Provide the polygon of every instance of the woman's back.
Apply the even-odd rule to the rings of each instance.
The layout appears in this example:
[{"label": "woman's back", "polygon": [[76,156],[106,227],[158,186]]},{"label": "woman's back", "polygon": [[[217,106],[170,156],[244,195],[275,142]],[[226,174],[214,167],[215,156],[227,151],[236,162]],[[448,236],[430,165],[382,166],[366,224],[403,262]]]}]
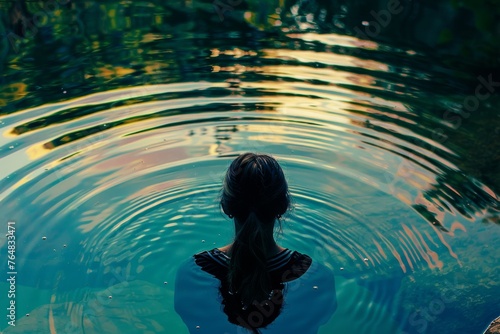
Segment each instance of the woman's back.
[{"label": "woman's back", "polygon": [[[268,262],[276,264],[279,259],[289,256],[289,262],[281,265],[279,269],[275,269],[276,277],[283,277],[283,293],[282,298],[277,297],[269,299],[269,305],[261,305],[247,313],[243,308],[231,310],[225,310],[224,295],[221,291],[221,281],[213,274],[203,268],[218,274],[223,273],[222,264],[215,263],[224,256],[213,250],[200,253],[182,264],[178,271],[175,290],[175,310],[181,317],[191,333],[231,334],[236,333],[248,333],[245,327],[257,327],[260,333],[316,333],[321,325],[327,322],[334,312],[337,305],[336,301],[335,284],[333,273],[326,267],[313,261],[306,255],[288,250]],[[266,328],[259,328],[259,324],[274,317],[274,311],[280,307],[280,312]],[[231,322],[228,317],[236,318],[236,324]],[[217,259],[209,260],[213,255]],[[240,312],[240,316],[234,315]]]}]

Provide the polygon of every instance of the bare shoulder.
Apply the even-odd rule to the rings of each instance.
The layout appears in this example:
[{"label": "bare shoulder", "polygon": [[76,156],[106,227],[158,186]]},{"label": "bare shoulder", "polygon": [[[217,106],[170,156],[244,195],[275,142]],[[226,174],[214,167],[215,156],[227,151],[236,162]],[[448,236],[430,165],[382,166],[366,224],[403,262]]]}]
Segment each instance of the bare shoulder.
[{"label": "bare shoulder", "polygon": [[228,244],[228,245],[221,247],[217,248],[217,249],[226,254],[227,254],[230,248],[231,244]]}]

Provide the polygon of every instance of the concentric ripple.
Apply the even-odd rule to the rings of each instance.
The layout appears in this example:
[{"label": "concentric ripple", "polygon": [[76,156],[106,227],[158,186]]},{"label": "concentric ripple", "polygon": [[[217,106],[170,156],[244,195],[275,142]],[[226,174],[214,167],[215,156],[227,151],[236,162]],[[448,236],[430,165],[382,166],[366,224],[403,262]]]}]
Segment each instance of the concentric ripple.
[{"label": "concentric ripple", "polygon": [[[33,315],[49,312],[56,329],[81,326],[107,332],[130,327],[137,330],[173,328],[179,333],[187,332],[173,310],[173,282],[179,264],[195,252],[230,243],[234,226],[219,210],[218,196],[224,171],[237,154],[251,150],[274,155],[283,166],[295,205],[282,224],[278,239],[286,247],[304,252],[336,273],[339,309],[321,333],[343,333],[420,332],[418,309],[427,308],[440,298],[440,291],[462,288],[470,296],[483,296],[466,308],[479,310],[475,319],[468,316],[460,328],[477,329],[487,321],[500,290],[493,278],[499,253],[493,243],[499,238],[498,221],[498,197],[492,184],[487,184],[460,164],[466,153],[458,150],[455,138],[465,130],[452,128],[435,109],[459,103],[461,95],[451,96],[442,82],[444,69],[425,67],[425,55],[371,43],[369,49],[356,38],[332,34],[298,33],[280,36],[280,40],[262,37],[257,49],[239,39],[229,37],[220,44],[234,47],[215,47],[207,37],[191,35],[185,39],[202,49],[193,73],[175,82],[159,84],[122,84],[58,101],[51,101],[3,115],[0,121],[0,201],[4,219],[17,222],[19,285],[38,296],[19,305],[19,314],[31,312],[32,317],[18,320],[26,331],[33,327]],[[458,321],[462,301],[459,296],[446,304],[439,321],[428,321],[426,332],[437,332],[450,317]],[[166,39],[159,36],[141,42],[147,57],[154,60]],[[121,79],[131,79],[132,67]],[[168,69],[158,68],[168,77]],[[147,73],[140,81],[149,82]],[[0,239],[3,250],[7,239]],[[448,136],[444,141],[436,133]],[[17,332],[11,327],[5,333]]]}]

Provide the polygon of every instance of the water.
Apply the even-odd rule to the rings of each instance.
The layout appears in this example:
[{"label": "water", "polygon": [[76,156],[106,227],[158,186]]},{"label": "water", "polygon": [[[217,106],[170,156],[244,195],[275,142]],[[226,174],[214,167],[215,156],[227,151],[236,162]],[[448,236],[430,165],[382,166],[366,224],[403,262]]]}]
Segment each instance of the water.
[{"label": "water", "polygon": [[[15,222],[16,327],[1,322],[5,333],[188,333],[173,307],[175,275],[181,263],[196,252],[228,244],[234,231],[231,223],[219,210],[217,198],[225,169],[237,154],[251,150],[276,156],[285,171],[294,201],[294,209],[285,219],[279,241],[282,246],[305,253],[334,272],[338,309],[318,333],[479,333],[500,313],[498,259],[500,176],[498,158],[500,132],[497,53],[478,50],[460,54],[468,45],[463,34],[471,20],[451,32],[456,37],[442,48],[432,38],[441,27],[427,24],[436,10],[447,23],[460,15],[443,2],[439,6],[407,5],[379,35],[361,39],[346,32],[371,26],[370,5],[308,3],[260,5],[258,1],[233,2],[233,8],[217,14],[211,2],[136,3],[112,1],[67,3],[61,1],[41,12],[39,3],[27,3],[20,15],[38,15],[41,21],[27,30],[15,24],[10,3],[0,3],[3,38],[0,51],[2,79],[0,94],[0,201],[4,232],[8,234],[7,221]],[[6,269],[0,283],[2,308],[9,306]],[[1,254],[7,254],[8,239],[1,237]],[[491,37],[477,37],[485,46]]]}]

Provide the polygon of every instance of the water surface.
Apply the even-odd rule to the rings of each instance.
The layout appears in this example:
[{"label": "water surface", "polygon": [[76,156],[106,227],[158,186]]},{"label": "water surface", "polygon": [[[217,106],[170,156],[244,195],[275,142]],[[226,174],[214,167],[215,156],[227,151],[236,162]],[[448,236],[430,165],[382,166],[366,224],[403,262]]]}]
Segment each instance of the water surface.
[{"label": "water surface", "polygon": [[[338,309],[318,333],[480,333],[499,313],[498,265],[500,166],[498,159],[500,125],[498,88],[485,86],[483,80],[500,81],[495,53],[470,53],[468,58],[459,53],[468,43],[461,27],[451,31],[456,38],[443,46],[431,38],[441,27],[424,24],[435,10],[451,23],[463,12],[443,3],[438,6],[406,6],[379,35],[363,39],[354,28],[365,29],[371,22],[370,7],[339,2],[338,7],[319,1],[313,6],[277,2],[263,7],[258,1],[241,2],[219,16],[210,2],[82,2],[63,4],[45,10],[45,19],[35,31],[23,31],[14,15],[28,17],[41,11],[39,3],[27,3],[20,10],[2,2],[2,38],[0,102],[0,202],[3,222],[15,221],[17,246],[17,327],[1,323],[5,333],[185,333],[189,332],[173,308],[174,279],[180,264],[194,253],[229,243],[234,226],[219,210],[218,196],[224,171],[237,154],[249,151],[271,154],[278,159],[286,173],[295,207],[284,219],[279,244],[307,254],[334,272],[336,294]],[[7,250],[7,238],[0,238],[2,253]],[[4,292],[0,304],[8,305]],[[2,291],[9,290],[3,278]]]}]

